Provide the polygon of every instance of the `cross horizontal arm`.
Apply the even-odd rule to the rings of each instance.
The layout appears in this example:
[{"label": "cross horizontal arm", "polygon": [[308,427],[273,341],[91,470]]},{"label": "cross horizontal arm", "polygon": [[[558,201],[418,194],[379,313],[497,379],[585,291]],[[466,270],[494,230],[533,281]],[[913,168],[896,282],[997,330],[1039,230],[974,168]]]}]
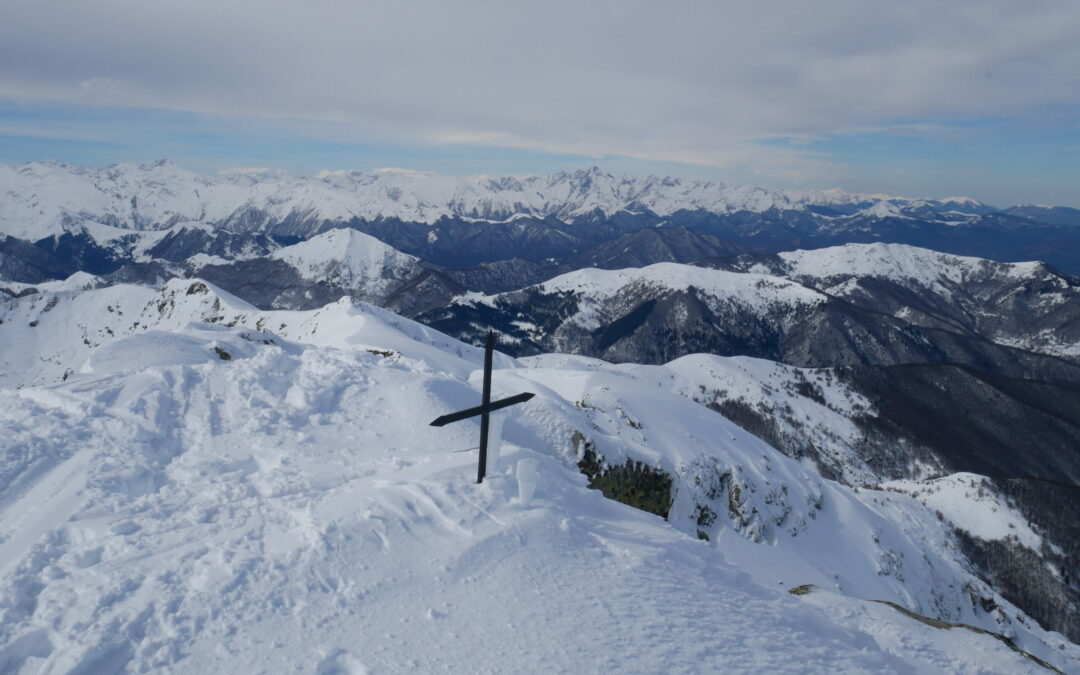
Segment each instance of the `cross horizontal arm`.
[{"label": "cross horizontal arm", "polygon": [[530,392],[525,392],[520,394],[492,402],[485,410],[485,406],[482,405],[441,416],[430,423],[430,426],[440,427],[450,423],[466,419],[487,412],[491,412],[527,401],[536,395]]}]

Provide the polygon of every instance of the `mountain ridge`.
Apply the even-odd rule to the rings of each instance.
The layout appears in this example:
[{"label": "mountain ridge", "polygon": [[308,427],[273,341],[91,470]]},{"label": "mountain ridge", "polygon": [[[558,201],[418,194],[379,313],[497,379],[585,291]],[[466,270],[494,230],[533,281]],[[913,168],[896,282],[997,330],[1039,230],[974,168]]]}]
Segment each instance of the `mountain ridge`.
[{"label": "mountain ridge", "polygon": [[[325,172],[304,177],[280,173],[203,175],[165,161],[92,169],[53,162],[0,166],[0,241],[0,247],[32,244],[50,252],[60,260],[39,267],[48,271],[58,266],[101,274],[124,262],[127,248],[156,240],[155,232],[179,227],[204,228],[203,237],[231,237],[241,250],[245,236],[262,249],[269,238],[288,245],[332,229],[347,227],[362,231],[407,254],[439,266],[461,268],[519,258],[542,264],[586,264],[591,249],[642,231],[685,228],[708,242],[683,236],[680,258],[697,247],[699,259],[736,247],[758,253],[883,241],[1005,261],[1040,260],[1080,273],[1080,230],[1061,218],[1065,210],[998,209],[967,198],[950,197],[939,200],[827,190],[794,190],[730,185],[716,181],[611,174],[597,168],[539,176],[454,176],[399,170]],[[608,251],[605,258],[613,263],[621,259],[616,251]]]},{"label": "mountain ridge", "polygon": [[[17,166],[0,163],[0,191],[4,192],[8,213],[0,212],[0,232],[33,241],[59,232],[65,223],[82,218],[133,230],[162,229],[182,220],[213,222],[238,232],[252,228],[244,215],[262,211],[283,220],[291,215],[300,221],[315,208],[323,220],[395,218],[431,224],[446,216],[503,220],[516,216],[573,218],[599,210],[607,215],[644,208],[663,217],[681,210],[731,213],[739,211],[802,210],[809,206],[851,207],[898,204],[986,206],[966,198],[964,202],[901,198],[887,195],[849,193],[842,190],[785,190],[752,186],[734,186],[718,181],[651,176],[614,175],[597,168],[528,176],[455,176],[396,170],[322,172],[310,175],[253,174],[205,175],[186,169],[169,159],[145,164],[119,164],[97,170],[58,162],[36,162]],[[45,193],[60,201],[47,212],[33,213],[33,206],[14,203],[23,195],[39,199]]]}]

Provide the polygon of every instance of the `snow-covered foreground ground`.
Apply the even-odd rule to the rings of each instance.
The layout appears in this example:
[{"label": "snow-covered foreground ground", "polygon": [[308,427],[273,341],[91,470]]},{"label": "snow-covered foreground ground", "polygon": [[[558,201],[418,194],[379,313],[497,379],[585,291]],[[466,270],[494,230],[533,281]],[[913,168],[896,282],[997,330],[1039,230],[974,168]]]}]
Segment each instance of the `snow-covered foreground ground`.
[{"label": "snow-covered foreground ground", "polygon": [[[314,312],[261,312],[201,282],[172,282],[160,292],[124,287],[66,291],[5,306],[3,356],[15,367],[0,394],[0,673],[209,672],[807,672],[1046,672],[1045,668],[989,635],[930,626],[870,599],[887,600],[935,618],[972,624],[1010,636],[1020,647],[1068,672],[1076,671],[1080,649],[1038,627],[965,570],[934,512],[903,493],[847,490],[816,475],[689,397],[698,376],[711,383],[724,368],[746,372],[748,363],[704,356],[663,367],[613,366],[577,357],[497,358],[495,396],[534,390],[533,401],[499,414],[504,442],[483,486],[473,483],[476,444],[476,423],[429,428],[431,418],[478,402],[480,351],[371,306],[344,301]],[[612,464],[637,459],[672,476],[675,495],[668,521],[604,498],[577,470],[574,435],[585,438]],[[797,597],[786,590],[809,582],[821,589]]]}]

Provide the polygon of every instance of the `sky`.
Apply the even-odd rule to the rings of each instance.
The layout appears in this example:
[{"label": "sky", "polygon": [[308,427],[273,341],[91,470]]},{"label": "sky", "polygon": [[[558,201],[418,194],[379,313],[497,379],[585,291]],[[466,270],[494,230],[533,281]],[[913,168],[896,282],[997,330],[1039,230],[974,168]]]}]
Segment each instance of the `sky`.
[{"label": "sky", "polygon": [[195,169],[270,168],[302,173],[393,166],[450,173],[541,173],[597,165],[612,172],[696,177],[781,187],[826,188],[932,197],[967,195],[995,205],[1030,202],[1080,206],[1080,1],[910,0],[760,0],[755,2],[598,0],[592,2],[436,1],[132,0],[7,0],[0,23],[0,162],[19,163],[50,158],[92,167],[169,157]]}]

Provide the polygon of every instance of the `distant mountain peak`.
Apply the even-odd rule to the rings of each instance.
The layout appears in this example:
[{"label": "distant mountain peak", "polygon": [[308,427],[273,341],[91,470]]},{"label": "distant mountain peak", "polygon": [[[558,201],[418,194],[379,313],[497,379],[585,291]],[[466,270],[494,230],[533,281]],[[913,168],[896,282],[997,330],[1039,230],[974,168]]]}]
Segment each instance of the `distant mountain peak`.
[{"label": "distant mountain peak", "polygon": [[950,196],[938,200],[942,203],[949,204],[958,204],[974,206],[983,206],[984,203],[971,197],[963,196]]},{"label": "distant mountain peak", "polygon": [[910,219],[910,216],[905,215],[895,204],[885,200],[880,200],[872,206],[860,211],[857,215],[861,215],[874,218],[903,218]]}]

